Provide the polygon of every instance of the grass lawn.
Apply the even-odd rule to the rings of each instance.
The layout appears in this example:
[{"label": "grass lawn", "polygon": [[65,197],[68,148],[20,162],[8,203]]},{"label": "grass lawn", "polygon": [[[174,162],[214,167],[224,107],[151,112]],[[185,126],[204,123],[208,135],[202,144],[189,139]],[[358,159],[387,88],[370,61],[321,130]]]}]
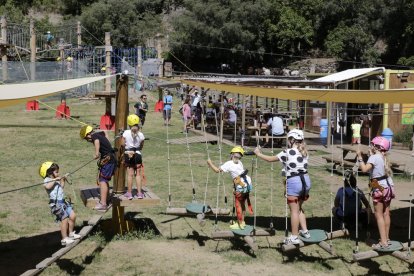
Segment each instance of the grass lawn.
[{"label": "grass lawn", "polygon": [[[232,209],[232,188],[230,176],[221,177],[206,168],[207,150],[205,143],[185,145],[170,145],[170,176],[167,167],[167,134],[160,113],[149,112],[143,131],[147,139],[143,154],[148,185],[161,199],[161,206],[145,209],[126,208],[127,215],[142,225],[141,230],[122,236],[105,234],[99,227],[75,248],[44,271],[43,275],[81,274],[86,275],[129,275],[146,274],[169,275],[240,275],[258,273],[265,275],[309,274],[314,275],[367,275],[410,274],[414,272],[409,265],[389,256],[385,256],[358,264],[351,262],[354,239],[347,238],[332,240],[337,256],[331,256],[316,245],[308,246],[293,254],[282,255],[279,245],[284,236],[285,222],[285,204],[279,164],[270,164],[247,156],[242,160],[253,179],[255,191],[252,195],[252,203],[256,211],[256,226],[268,227],[273,220],[276,230],[276,237],[257,237],[260,250],[253,255],[244,243],[238,240],[213,241],[208,237],[214,229],[227,230],[230,217],[210,218],[202,228],[194,217],[180,218],[164,215],[171,190],[171,207],[183,207],[192,201],[192,188],[196,193],[196,200],[215,206],[226,207],[225,198],[227,197],[227,207]],[[2,144],[0,159],[0,192],[42,183],[38,170],[41,163],[49,160],[59,163],[61,175],[75,170],[92,158],[94,151],[92,145],[79,138],[80,123],[74,120],[54,120],[54,111],[41,106],[41,110],[34,112],[26,112],[23,105],[0,109],[0,137]],[[60,248],[60,238],[59,227],[50,214],[46,192],[43,187],[39,186],[0,195],[1,201],[0,216],[0,268],[4,275],[20,274],[31,268]],[[340,177],[333,177],[323,168],[310,170],[312,182],[311,198],[304,205],[309,227],[330,231],[330,210],[333,195],[330,191],[339,187]],[[96,212],[84,207],[78,191],[81,187],[95,187],[97,168],[93,162],[71,175],[70,180],[72,184],[65,187],[65,193],[73,198],[77,215],[77,228],[81,228],[83,221],[87,221]],[[84,101],[76,99],[67,99],[72,114],[80,121],[92,124],[97,123],[105,108],[103,101]],[[172,125],[169,129],[169,139],[185,137],[181,132],[182,124],[176,105],[173,114]],[[391,230],[392,238],[406,241],[408,225],[396,224]],[[218,146],[209,144],[208,151],[211,159],[218,165],[220,158]],[[363,229],[361,235],[360,250],[369,250],[363,241],[368,233]],[[223,146],[222,160],[228,160],[230,146]],[[149,97],[151,110],[159,93],[152,93]],[[60,103],[52,100],[46,102],[54,108]],[[249,216],[246,223],[254,224],[254,216]],[[406,208],[400,214],[402,221],[406,218]],[[109,211],[104,217],[109,220],[112,216]],[[374,228],[370,236],[378,237]]]}]

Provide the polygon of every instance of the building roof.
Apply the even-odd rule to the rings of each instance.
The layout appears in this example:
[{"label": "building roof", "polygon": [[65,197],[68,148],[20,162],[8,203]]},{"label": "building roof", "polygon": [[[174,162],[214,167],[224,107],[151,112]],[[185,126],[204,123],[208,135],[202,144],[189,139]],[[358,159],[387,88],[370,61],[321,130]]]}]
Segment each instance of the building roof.
[{"label": "building roof", "polygon": [[333,84],[336,85],[358,79],[366,77],[370,75],[378,74],[386,72],[384,67],[377,67],[375,68],[366,68],[354,69],[350,69],[319,78],[312,80],[312,82],[319,83]]}]

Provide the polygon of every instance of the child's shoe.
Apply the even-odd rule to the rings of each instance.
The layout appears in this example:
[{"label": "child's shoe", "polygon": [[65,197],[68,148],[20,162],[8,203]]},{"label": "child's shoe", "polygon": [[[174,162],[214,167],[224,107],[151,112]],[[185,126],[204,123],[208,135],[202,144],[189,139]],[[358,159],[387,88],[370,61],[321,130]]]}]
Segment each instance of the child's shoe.
[{"label": "child's shoe", "polygon": [[289,237],[284,240],[284,242],[286,245],[291,244],[295,244],[293,245],[300,244],[300,240],[297,236],[293,235],[290,235]]},{"label": "child's shoe", "polygon": [[299,233],[303,238],[308,239],[311,237],[311,236],[308,230],[299,230]]},{"label": "child's shoe", "polygon": [[107,211],[108,207],[107,205],[104,205],[100,203],[97,203],[95,207],[94,206],[94,210],[103,212]]},{"label": "child's shoe", "polygon": [[143,199],[144,197],[143,193],[138,193],[136,197],[139,199]]},{"label": "child's shoe", "polygon": [[69,234],[69,238],[73,240],[80,239],[81,237],[81,235],[75,233],[75,231],[74,231]]},{"label": "child's shoe", "polygon": [[239,223],[240,222],[236,222],[230,225],[230,229],[235,230],[243,230],[245,226],[244,220],[243,222]]},{"label": "child's shoe", "polygon": [[132,193],[128,192],[127,191],[124,195],[123,193],[123,197],[129,200],[132,200],[133,198]]},{"label": "child's shoe", "polygon": [[62,240],[61,241],[62,246],[66,246],[72,243],[74,243],[75,240],[72,239],[68,237],[67,237]]}]

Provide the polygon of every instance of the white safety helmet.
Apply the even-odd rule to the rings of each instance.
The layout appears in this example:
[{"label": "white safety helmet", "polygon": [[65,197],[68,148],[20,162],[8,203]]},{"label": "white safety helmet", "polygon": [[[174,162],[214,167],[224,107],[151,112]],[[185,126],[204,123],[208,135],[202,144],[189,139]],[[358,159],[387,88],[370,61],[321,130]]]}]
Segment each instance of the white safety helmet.
[{"label": "white safety helmet", "polygon": [[296,140],[304,140],[304,135],[302,130],[296,129],[292,129],[287,135],[288,138],[292,137],[293,138]]}]

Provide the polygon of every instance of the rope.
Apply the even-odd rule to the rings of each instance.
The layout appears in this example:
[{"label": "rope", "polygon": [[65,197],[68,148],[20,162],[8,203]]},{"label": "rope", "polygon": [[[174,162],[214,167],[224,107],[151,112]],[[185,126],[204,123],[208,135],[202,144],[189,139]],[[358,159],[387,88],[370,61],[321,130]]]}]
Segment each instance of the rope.
[{"label": "rope", "polygon": [[188,133],[187,131],[183,131],[185,132],[186,140],[187,152],[190,169],[191,178],[192,186],[192,201],[195,202],[196,200],[196,194],[195,190],[194,177],[192,163],[190,148],[188,140]]},{"label": "rope", "polygon": [[[219,172],[217,180],[217,186],[216,205],[217,211],[219,207],[220,182],[221,181],[223,181],[222,172]],[[219,153],[219,159],[220,167],[222,164],[222,145],[220,140],[218,141]],[[214,108],[215,119],[216,127],[217,137],[219,137],[218,132],[218,123],[216,110]],[[223,182],[224,192],[224,196],[225,206],[227,209],[227,197],[224,183]],[[218,212],[216,212],[215,217],[215,221],[214,226],[215,230],[217,230],[218,218]],[[233,205],[232,216],[234,220],[234,213],[235,209],[234,200],[233,201]]]},{"label": "rope", "polygon": [[195,72],[191,69],[184,63],[179,59],[170,51],[169,50],[169,54],[170,54],[179,62],[189,70],[194,73]]},{"label": "rope", "polygon": [[[274,227],[273,208],[273,186],[274,168],[274,162],[271,162],[271,166],[270,183],[270,192],[271,190],[270,197],[270,202],[271,200],[270,207],[271,212],[270,225],[270,229],[273,229]],[[274,156],[274,149],[273,132],[272,130],[272,134],[271,151],[271,155]],[[272,112],[273,114],[273,111]]]},{"label": "rope", "polygon": [[409,228],[408,233],[408,248],[407,257],[411,257],[411,223],[412,215],[411,217],[412,201],[412,193],[410,193],[410,197],[409,204],[410,202],[409,213],[409,225],[408,230]]},{"label": "rope", "polygon": [[[34,187],[47,183],[52,182],[57,180],[52,180],[50,181],[44,182],[35,184],[28,186],[14,189],[2,192],[0,192],[0,196],[2,194],[4,194],[17,191],[26,189]],[[92,159],[87,162],[73,171],[66,174],[65,176],[69,176],[69,175],[73,174],[81,169],[90,163],[95,160],[95,159],[96,158]]]},{"label": "rope", "polygon": [[170,148],[169,131],[169,127],[167,123],[166,129],[167,147],[167,162],[168,180],[168,207],[171,207],[171,202],[172,198],[171,191],[171,178],[170,161]]},{"label": "rope", "polygon": [[[206,150],[207,154],[207,158],[210,159],[209,149],[208,144],[206,132],[204,117],[204,108],[202,107],[201,119],[203,132],[204,133]],[[204,207],[206,204],[207,193],[209,180],[209,172],[210,170],[208,168],[207,172],[205,188],[204,194],[203,209],[203,213],[205,212]]]},{"label": "rope", "polygon": [[287,240],[288,236],[288,204],[287,185],[287,173],[288,155],[288,146],[289,140],[288,142],[288,137],[286,137],[286,146],[285,151],[286,157],[286,161],[284,165],[285,175],[285,200],[286,198],[285,205],[285,237]]}]

